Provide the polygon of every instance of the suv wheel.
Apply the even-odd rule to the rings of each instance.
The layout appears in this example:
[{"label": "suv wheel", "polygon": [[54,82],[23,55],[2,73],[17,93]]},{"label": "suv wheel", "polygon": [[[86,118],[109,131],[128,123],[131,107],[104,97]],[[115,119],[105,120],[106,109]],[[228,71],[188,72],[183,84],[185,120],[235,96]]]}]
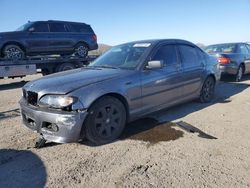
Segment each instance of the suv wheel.
[{"label": "suv wheel", "polygon": [[8,45],[4,48],[3,52],[4,56],[4,58],[12,60],[17,60],[24,59],[25,55],[24,51],[18,46],[16,45]]},{"label": "suv wheel", "polygon": [[88,55],[88,47],[84,44],[80,43],[82,44],[78,44],[75,48],[74,53],[75,55],[80,57],[83,58],[87,57]]},{"label": "suv wheel", "polygon": [[215,82],[214,80],[210,75],[205,81],[202,87],[202,89],[200,95],[200,100],[202,103],[206,103],[211,102],[212,99],[214,95],[215,87]]},{"label": "suv wheel", "polygon": [[126,111],[124,106],[121,101],[116,98],[107,96],[102,98],[95,103],[94,104],[89,110],[89,114],[87,118],[84,126],[86,138],[90,141],[97,145],[104,144],[108,143],[118,138],[122,132],[125,126],[126,120]]},{"label": "suv wheel", "polygon": [[244,70],[243,65],[240,65],[237,72],[236,77],[236,82],[240,82],[242,79],[244,72]]}]

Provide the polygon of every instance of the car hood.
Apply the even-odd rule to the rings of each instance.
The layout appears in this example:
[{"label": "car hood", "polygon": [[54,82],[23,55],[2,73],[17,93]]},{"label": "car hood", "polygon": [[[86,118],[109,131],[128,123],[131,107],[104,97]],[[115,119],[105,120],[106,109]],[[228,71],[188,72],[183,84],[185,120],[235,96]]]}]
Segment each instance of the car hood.
[{"label": "car hood", "polygon": [[0,36],[2,37],[6,37],[14,35],[21,34],[24,32],[22,31],[12,31],[10,32],[0,32]]},{"label": "car hood", "polygon": [[40,96],[46,94],[66,94],[73,91],[86,86],[97,83],[116,78],[120,76],[126,75],[129,71],[129,70],[116,69],[100,68],[80,68],[82,69],[77,69],[58,73],[50,75],[28,83],[23,87],[25,90],[32,91],[38,93],[39,93]]}]

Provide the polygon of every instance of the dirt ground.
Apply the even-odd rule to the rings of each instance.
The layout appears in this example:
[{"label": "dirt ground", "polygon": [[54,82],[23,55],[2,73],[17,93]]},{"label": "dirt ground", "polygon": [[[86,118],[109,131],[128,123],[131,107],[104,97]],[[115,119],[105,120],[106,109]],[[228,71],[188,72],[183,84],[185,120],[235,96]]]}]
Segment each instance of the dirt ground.
[{"label": "dirt ground", "polygon": [[[18,103],[21,96],[21,87],[25,84],[19,79],[0,80],[0,187],[250,187],[250,75],[243,82],[235,83],[229,80],[218,84],[214,101],[208,104],[201,104],[195,101],[180,105],[154,114],[149,117],[129,124],[120,139],[112,143],[97,147],[91,146],[88,142],[68,144],[58,144],[48,143],[45,148],[35,149],[34,144],[37,136],[22,125]],[[177,125],[180,120],[195,127],[201,133],[195,133],[186,130]],[[27,81],[40,77],[39,75],[23,78]]]}]

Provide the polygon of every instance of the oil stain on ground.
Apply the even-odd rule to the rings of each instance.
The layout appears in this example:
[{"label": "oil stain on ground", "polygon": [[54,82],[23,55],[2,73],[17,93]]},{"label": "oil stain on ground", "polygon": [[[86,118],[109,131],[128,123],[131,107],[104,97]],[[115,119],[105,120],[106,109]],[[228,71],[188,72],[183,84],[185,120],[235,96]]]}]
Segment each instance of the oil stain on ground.
[{"label": "oil stain on ground", "polygon": [[166,141],[175,140],[181,137],[183,137],[183,131],[177,130],[173,127],[177,125],[174,123],[169,122],[165,123],[159,123],[157,120],[149,118],[143,118],[145,119],[138,120],[127,125],[122,136],[122,139],[126,139],[139,140],[149,142],[152,144],[155,144],[162,141]]},{"label": "oil stain on ground", "polygon": [[150,118],[143,118],[145,119],[138,120],[127,125],[125,129],[121,138],[123,139],[142,140],[140,141],[150,142],[150,144],[155,144],[162,141],[166,141],[175,140],[181,137],[183,137],[184,132],[180,130],[175,129],[174,127],[178,127],[190,133],[198,133],[198,136],[202,138],[211,139],[218,139],[215,137],[210,135],[191,125],[185,122],[181,121],[176,123],[170,122],[159,123],[157,120]]}]

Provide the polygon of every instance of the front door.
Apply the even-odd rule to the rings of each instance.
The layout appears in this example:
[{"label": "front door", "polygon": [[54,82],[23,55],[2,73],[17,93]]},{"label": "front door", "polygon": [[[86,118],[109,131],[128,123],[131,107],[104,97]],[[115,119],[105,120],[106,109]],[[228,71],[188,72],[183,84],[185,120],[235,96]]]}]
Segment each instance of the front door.
[{"label": "front door", "polygon": [[32,31],[27,31],[27,39],[26,37],[27,51],[29,53],[35,53],[47,51],[50,41],[49,37],[50,33],[49,34],[48,24],[45,22],[38,22],[33,25],[28,29],[32,29]]},{"label": "front door", "polygon": [[152,108],[160,108],[175,101],[180,97],[181,93],[181,85],[180,81],[181,77],[181,71],[179,68],[179,62],[177,56],[176,46],[173,44],[166,44],[159,46],[155,52],[152,56],[151,60],[163,60],[164,64],[163,68],[159,69],[145,70],[141,72],[142,93],[142,97],[143,109],[147,111],[153,110]]}]

